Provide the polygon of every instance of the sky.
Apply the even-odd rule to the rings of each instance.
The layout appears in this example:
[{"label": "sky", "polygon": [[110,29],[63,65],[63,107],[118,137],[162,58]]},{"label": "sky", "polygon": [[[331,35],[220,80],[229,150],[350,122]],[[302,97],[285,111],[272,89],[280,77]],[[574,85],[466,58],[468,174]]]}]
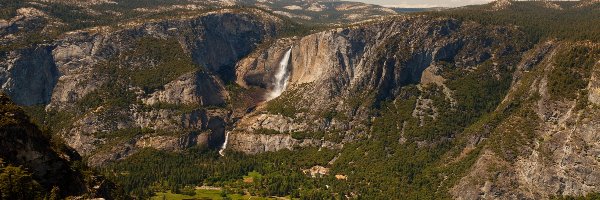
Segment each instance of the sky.
[{"label": "sky", "polygon": [[482,4],[491,2],[493,0],[351,0],[354,1],[358,1],[373,4],[377,4],[386,6],[409,7],[416,7],[420,8],[429,7],[455,7],[467,5],[478,4]]}]

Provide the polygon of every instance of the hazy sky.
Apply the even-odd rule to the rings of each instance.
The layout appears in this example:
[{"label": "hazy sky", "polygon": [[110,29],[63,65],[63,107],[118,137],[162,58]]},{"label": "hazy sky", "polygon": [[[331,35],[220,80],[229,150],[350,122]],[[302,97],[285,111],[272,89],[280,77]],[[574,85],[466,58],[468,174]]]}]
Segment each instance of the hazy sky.
[{"label": "hazy sky", "polygon": [[482,4],[491,2],[493,0],[349,0],[352,1],[358,1],[372,4],[376,4],[389,6],[410,7],[454,7],[467,5],[478,4]]}]

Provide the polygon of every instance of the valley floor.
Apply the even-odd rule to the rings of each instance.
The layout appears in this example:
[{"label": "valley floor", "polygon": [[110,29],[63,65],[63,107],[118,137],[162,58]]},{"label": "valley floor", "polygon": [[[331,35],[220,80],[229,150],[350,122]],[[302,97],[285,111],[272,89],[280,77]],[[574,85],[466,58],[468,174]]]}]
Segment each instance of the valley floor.
[{"label": "valley floor", "polygon": [[242,200],[242,199],[246,200],[250,199],[255,200],[260,200],[283,199],[290,199],[288,198],[277,198],[261,197],[248,195],[232,194],[226,194],[222,192],[222,190],[199,189],[195,191],[196,195],[192,196],[188,195],[171,193],[170,191],[162,193],[160,192],[150,199],[153,200],[174,200],[197,199],[223,199]]}]

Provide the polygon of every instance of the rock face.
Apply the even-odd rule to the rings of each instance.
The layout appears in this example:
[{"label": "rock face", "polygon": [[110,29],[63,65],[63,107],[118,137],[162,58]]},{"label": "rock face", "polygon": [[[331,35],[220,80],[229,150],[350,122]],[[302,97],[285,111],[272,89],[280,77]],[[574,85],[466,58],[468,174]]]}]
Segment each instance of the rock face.
[{"label": "rock face", "polygon": [[[596,105],[600,105],[600,71],[596,70],[592,72],[589,84],[589,93],[588,100],[592,103]],[[600,64],[596,64],[599,65],[600,65]]]},{"label": "rock face", "polygon": [[30,105],[45,104],[49,102],[54,87],[58,81],[59,73],[51,53],[52,46],[37,46],[32,48],[9,53],[2,58],[5,62],[0,62],[0,83],[2,83],[2,89],[12,97],[17,104],[24,105]]},{"label": "rock face", "polygon": [[292,138],[290,135],[284,134],[267,135],[263,134],[257,134],[237,133],[229,135],[228,147],[236,151],[241,151],[249,154],[253,154],[272,151],[277,151],[285,149],[292,150],[297,148],[308,147],[320,147],[334,149],[340,149],[342,145],[331,142],[318,139],[303,139],[301,140]]},{"label": "rock face", "polygon": [[227,99],[227,93],[221,80],[216,77],[204,72],[194,72],[180,77],[176,80],[164,86],[164,90],[158,91],[150,94],[148,98],[142,100],[145,104],[150,105],[158,103],[181,104],[185,104],[214,105],[223,105]]},{"label": "rock face", "polygon": [[493,2],[492,3],[493,9],[498,10],[504,9],[511,6],[512,4],[511,0],[497,0]]}]

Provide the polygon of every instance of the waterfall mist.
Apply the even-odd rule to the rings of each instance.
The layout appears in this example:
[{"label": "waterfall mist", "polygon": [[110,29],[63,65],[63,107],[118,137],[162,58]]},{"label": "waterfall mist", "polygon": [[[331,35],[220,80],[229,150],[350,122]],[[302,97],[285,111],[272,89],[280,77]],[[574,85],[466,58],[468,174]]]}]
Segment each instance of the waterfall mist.
[{"label": "waterfall mist", "polygon": [[275,80],[273,89],[268,95],[267,100],[271,100],[276,98],[282,94],[286,88],[290,73],[288,67],[292,49],[290,48],[286,53],[282,59],[279,64],[279,67],[275,75]]}]

